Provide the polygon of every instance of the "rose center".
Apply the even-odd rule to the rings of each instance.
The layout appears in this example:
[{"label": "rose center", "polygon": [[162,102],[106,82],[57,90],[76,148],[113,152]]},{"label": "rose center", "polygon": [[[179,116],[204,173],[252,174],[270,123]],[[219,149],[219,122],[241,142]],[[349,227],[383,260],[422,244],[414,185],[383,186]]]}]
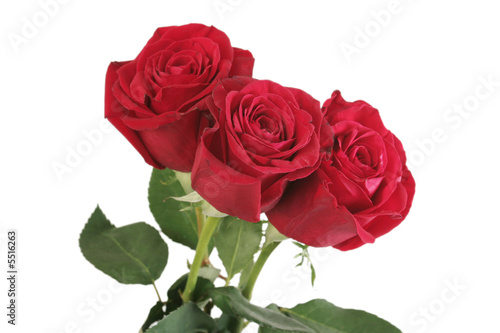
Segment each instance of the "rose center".
[{"label": "rose center", "polygon": [[356,147],[354,150],[354,154],[357,160],[362,164],[367,166],[371,166],[372,160],[370,156],[370,154],[366,148],[367,147]]},{"label": "rose center", "polygon": [[168,64],[166,68],[167,74],[174,75],[186,75],[195,74],[197,67],[197,63],[191,57],[185,56],[176,57],[171,60]]},{"label": "rose center", "polygon": [[277,124],[274,120],[269,118],[270,117],[260,116],[262,117],[258,117],[257,122],[259,125],[260,129],[264,132],[270,133],[271,134],[275,134],[279,131],[279,127]]}]

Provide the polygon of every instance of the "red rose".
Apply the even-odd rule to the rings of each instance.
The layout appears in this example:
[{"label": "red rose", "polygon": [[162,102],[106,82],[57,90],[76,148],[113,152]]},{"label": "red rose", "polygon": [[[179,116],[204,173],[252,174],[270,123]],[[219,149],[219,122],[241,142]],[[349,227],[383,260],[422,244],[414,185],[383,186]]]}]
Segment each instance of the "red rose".
[{"label": "red rose", "polygon": [[227,36],[216,28],[197,24],[159,28],[134,61],[114,62],[109,65],[106,80],[105,116],[131,143],[143,157],[148,164],[160,169],[167,167],[179,171],[190,172],[193,163],[199,135],[208,122],[200,110],[204,108],[203,99],[212,92],[215,85],[222,79],[235,75],[252,75],[254,60],[250,52],[232,47]]},{"label": "red rose", "polygon": [[335,142],[332,157],[322,163],[318,170],[306,179],[299,180],[290,184],[281,201],[267,215],[271,223],[283,234],[311,246],[332,246],[341,250],[350,250],[372,242],[378,237],[385,234],[400,224],[409,212],[415,191],[415,181],[406,166],[405,153],[400,141],[384,126],[377,110],[363,101],[347,102],[341,97],[340,92],[335,91],[330,99],[325,102],[323,111],[335,134]]},{"label": "red rose", "polygon": [[283,87],[277,83],[240,77],[222,81],[215,89],[211,97],[207,99],[207,105],[217,121],[214,127],[206,129],[201,138],[192,172],[192,186],[196,191],[219,211],[253,222],[259,221],[261,212],[267,211],[277,203],[282,195],[288,182],[308,176],[319,166],[321,156],[319,139],[323,118],[318,101],[301,90]]}]

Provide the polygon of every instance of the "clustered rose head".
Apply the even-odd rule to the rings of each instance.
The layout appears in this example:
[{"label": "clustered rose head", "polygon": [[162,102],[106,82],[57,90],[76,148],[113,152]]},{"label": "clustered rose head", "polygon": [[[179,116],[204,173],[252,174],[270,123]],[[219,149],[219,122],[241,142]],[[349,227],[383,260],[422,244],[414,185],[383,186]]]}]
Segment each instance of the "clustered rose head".
[{"label": "clustered rose head", "polygon": [[341,250],[354,249],[388,232],[401,223],[410,209],[416,184],[406,166],[405,153],[400,141],[384,126],[377,110],[364,101],[346,102],[336,90],[321,108],[319,102],[302,90],[284,87],[272,81],[251,79],[254,61],[251,52],[232,47],[227,36],[217,29],[199,24],[159,28],[135,60],[110,63],[106,79],[105,116],[130,142],[150,165],[159,169],[167,168],[184,172],[192,172],[192,187],[218,211],[252,222],[259,222],[261,213],[266,213],[270,222],[284,235],[311,246],[332,246]]}]

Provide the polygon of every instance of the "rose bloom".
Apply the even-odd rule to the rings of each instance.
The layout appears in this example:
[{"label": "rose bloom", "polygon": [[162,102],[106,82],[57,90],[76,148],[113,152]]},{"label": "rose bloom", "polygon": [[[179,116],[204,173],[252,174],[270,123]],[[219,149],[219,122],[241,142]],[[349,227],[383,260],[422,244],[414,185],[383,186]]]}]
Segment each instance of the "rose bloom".
[{"label": "rose bloom", "polygon": [[260,220],[260,214],[272,208],[279,200],[289,182],[308,176],[319,166],[323,154],[320,144],[320,135],[333,137],[333,132],[322,116],[319,102],[303,91],[292,88],[286,88],[274,82],[243,77],[223,80],[215,89],[211,97],[207,99],[208,108],[217,121],[214,127],[205,129],[197,152],[192,174],[192,186],[203,198],[220,211],[247,221],[256,222]]},{"label": "rose bloom", "polygon": [[334,147],[331,157],[321,163],[320,168],[308,177],[294,182],[289,186],[281,201],[267,213],[270,222],[284,235],[311,246],[332,246],[343,251],[357,248],[366,243],[371,243],[400,224],[409,212],[415,191],[415,181],[406,166],[406,158],[401,142],[384,126],[377,110],[364,101],[346,102],[341,96],[337,90],[324,104],[323,112],[335,134]]},{"label": "rose bloom", "polygon": [[130,142],[144,158],[147,163],[158,169],[168,168],[180,171],[190,172],[200,134],[205,127],[209,125],[209,120],[203,116],[204,98],[211,93],[216,84],[222,79],[235,75],[252,75],[254,60],[250,52],[232,47],[227,36],[218,29],[199,24],[191,24],[182,26],[159,27],[135,60],[122,62],[112,62],[109,66],[106,77],[105,116]]}]

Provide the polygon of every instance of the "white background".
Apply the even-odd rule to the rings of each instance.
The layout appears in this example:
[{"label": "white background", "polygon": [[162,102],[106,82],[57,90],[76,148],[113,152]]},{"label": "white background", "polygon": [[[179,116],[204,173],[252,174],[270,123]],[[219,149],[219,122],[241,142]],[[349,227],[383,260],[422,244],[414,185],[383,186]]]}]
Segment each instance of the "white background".
[{"label": "white background", "polygon": [[[141,221],[156,225],[148,208],[147,189],[151,169],[115,129],[101,129],[105,72],[110,60],[133,60],[157,27],[198,22],[218,27],[229,36],[234,46],[251,50],[256,58],[254,76],[305,90],[323,102],[334,89],[340,89],[347,100],[364,99],[379,109],[387,127],[401,139],[412,161],[411,168],[418,184],[413,209],[403,224],[371,245],[346,253],[328,249],[312,251],[318,275],[316,285],[311,287],[306,270],[294,269],[296,249],[290,245],[281,246],[273,255],[257,283],[253,301],[264,306],[273,301],[287,307],[314,298],[324,298],[342,307],[364,309],[388,320],[407,332],[496,332],[498,328],[500,274],[498,270],[500,220],[498,212],[499,190],[500,58],[498,9],[492,0],[457,1],[401,0],[381,27],[373,13],[392,8],[391,0],[331,1],[200,0],[196,1],[65,0],[44,23],[43,7],[35,0],[1,2],[0,8],[1,43],[0,214],[1,232],[0,268],[6,272],[6,229],[17,228],[19,236],[18,325],[14,328],[6,324],[7,287],[3,272],[0,276],[0,330],[10,332],[70,333],[137,332],[156,296],[151,286],[116,286],[111,279],[85,261],[78,247],[78,235],[97,203],[116,226]],[[185,269],[186,259],[192,260],[193,252],[168,240],[171,255],[166,270],[157,284],[162,294]],[[54,170],[54,163],[65,164],[70,150],[85,144],[85,130],[101,132],[103,140],[91,146],[91,151],[59,178]],[[37,32],[23,36],[23,26],[34,20],[40,25]],[[340,46],[356,47],[356,53],[347,58]],[[15,48],[10,40],[15,35],[26,40]],[[363,40],[359,32],[368,29],[369,36]],[[452,110],[456,105],[465,110],[461,115]],[[487,86],[480,80],[489,80],[497,83]]]}]

